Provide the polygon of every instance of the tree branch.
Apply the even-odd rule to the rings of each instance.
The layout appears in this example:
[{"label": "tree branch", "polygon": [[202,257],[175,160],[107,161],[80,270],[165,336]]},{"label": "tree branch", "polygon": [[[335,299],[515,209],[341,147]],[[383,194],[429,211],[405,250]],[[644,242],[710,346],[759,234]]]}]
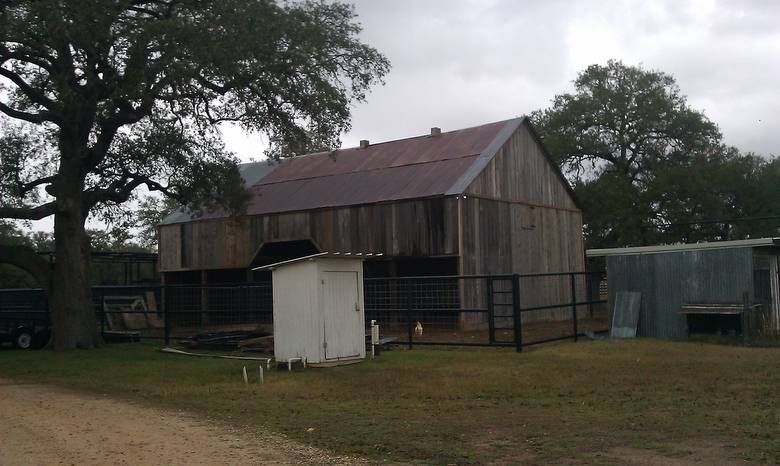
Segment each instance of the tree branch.
[{"label": "tree branch", "polygon": [[51,110],[58,105],[55,102],[48,98],[39,90],[34,88],[30,85],[16,73],[13,72],[0,66],[0,76],[5,77],[15,84],[31,101],[46,108],[46,109]]},{"label": "tree branch", "polygon": [[34,188],[43,184],[50,184],[54,182],[58,176],[53,175],[44,177],[38,179],[24,184],[20,186],[18,194],[23,195],[29,192]]},{"label": "tree branch", "polygon": [[48,203],[33,207],[20,207],[0,206],[0,218],[16,219],[23,220],[39,220],[45,218],[54,214],[56,209],[56,202],[50,202]]},{"label": "tree branch", "polygon": [[168,187],[162,185],[146,176],[137,174],[126,174],[119,179],[114,181],[106,188],[100,188],[89,190],[85,193],[85,202],[88,208],[91,208],[98,203],[105,202],[123,203],[129,199],[135,189],[142,185],[146,185],[150,191],[158,191],[172,197],[175,197]]},{"label": "tree branch", "polygon": [[51,71],[52,66],[51,64],[52,60],[50,56],[47,55],[43,56],[35,56],[28,53],[21,53],[18,48],[12,51],[3,44],[0,44],[0,59],[7,60],[15,60],[28,63],[37,66],[42,69],[47,71]]},{"label": "tree branch", "polygon": [[49,112],[29,113],[14,109],[1,102],[0,103],[0,111],[13,118],[27,121],[31,123],[38,124],[42,123],[46,121],[56,122],[51,116]]}]

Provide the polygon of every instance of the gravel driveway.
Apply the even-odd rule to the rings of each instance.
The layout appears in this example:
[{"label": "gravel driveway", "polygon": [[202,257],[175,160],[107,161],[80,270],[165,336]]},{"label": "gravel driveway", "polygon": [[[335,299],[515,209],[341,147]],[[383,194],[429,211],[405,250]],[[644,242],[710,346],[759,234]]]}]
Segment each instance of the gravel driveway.
[{"label": "gravel driveway", "polygon": [[105,396],[85,394],[40,384],[17,383],[6,379],[0,380],[0,465],[216,465],[365,464],[361,459],[333,456],[321,450],[298,443],[273,432],[240,429],[183,413],[147,407]]}]

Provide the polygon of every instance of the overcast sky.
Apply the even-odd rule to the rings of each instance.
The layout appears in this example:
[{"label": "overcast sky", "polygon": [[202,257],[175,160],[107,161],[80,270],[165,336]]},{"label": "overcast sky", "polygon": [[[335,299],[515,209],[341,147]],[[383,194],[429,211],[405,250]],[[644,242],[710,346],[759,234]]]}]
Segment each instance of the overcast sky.
[{"label": "overcast sky", "polygon": [[[364,28],[363,39],[386,55],[393,63],[384,87],[376,87],[366,101],[353,109],[353,130],[342,137],[344,147],[356,146],[361,138],[377,142],[425,134],[435,125],[446,131],[519,116],[547,106],[555,94],[570,91],[577,73],[592,63],[605,64],[610,58],[672,73],[692,106],[702,111],[721,128],[726,142],[746,152],[780,155],[780,0],[621,1],[439,0],[357,0],[355,9]],[[261,158],[265,147],[261,136],[243,134],[239,129],[225,128],[224,135],[227,146],[245,161]],[[51,230],[52,218],[33,223],[33,229]],[[99,227],[100,223],[92,220],[90,226]]]},{"label": "overcast sky", "polygon": [[[386,55],[393,65],[384,87],[378,87],[353,112],[353,130],[342,138],[344,147],[356,146],[361,138],[376,142],[424,134],[434,125],[446,131],[514,117],[548,106],[555,94],[570,91],[577,73],[592,63],[604,64],[610,58],[672,73],[692,106],[702,111],[721,128],[726,142],[744,151],[780,155],[780,0],[746,1],[526,1],[514,0],[496,1],[358,0],[355,7],[364,28],[363,39]],[[226,130],[224,135],[229,148],[246,160],[261,154],[257,137],[246,137],[236,130]]]}]

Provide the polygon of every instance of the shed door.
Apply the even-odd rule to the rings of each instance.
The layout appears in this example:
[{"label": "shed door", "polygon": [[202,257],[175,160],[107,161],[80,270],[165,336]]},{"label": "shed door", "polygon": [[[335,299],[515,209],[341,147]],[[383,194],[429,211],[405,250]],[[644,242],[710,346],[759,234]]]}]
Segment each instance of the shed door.
[{"label": "shed door", "polygon": [[322,301],[324,325],[325,359],[338,359],[360,356],[360,345],[364,343],[364,330],[361,326],[358,292],[359,288],[358,279],[358,273],[353,271],[324,271],[322,277]]}]

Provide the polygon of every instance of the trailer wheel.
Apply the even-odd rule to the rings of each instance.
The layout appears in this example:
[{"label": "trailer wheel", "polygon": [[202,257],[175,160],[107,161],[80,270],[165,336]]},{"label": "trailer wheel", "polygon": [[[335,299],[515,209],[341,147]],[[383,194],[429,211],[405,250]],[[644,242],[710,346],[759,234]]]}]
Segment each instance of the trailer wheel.
[{"label": "trailer wheel", "polygon": [[14,334],[13,342],[16,347],[20,349],[28,349],[32,346],[33,336],[33,332],[27,328],[23,328],[17,330]]}]

